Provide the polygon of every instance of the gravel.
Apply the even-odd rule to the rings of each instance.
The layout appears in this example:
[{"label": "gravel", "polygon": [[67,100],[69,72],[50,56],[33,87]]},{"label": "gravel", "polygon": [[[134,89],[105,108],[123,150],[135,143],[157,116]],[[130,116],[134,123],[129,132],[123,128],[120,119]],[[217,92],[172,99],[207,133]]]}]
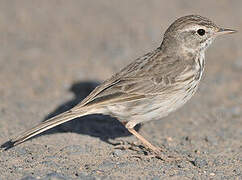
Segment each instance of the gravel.
[{"label": "gravel", "polygon": [[[0,142],[4,142],[31,127],[50,117],[60,113],[74,106],[87,96],[97,85],[134,59],[156,48],[160,45],[162,35],[168,25],[178,17],[193,13],[207,16],[225,28],[234,28],[241,32],[242,1],[224,1],[215,3],[208,0],[192,2],[187,0],[175,1],[141,0],[137,1],[123,0],[108,1],[104,0],[94,1],[47,1],[13,0],[15,1],[0,1],[0,133]],[[142,146],[140,142],[127,131],[119,121],[108,116],[95,115],[79,118],[52,129],[16,147],[0,153],[0,179],[8,180],[57,179],[113,180],[120,179],[130,180],[165,179],[242,179],[241,147],[242,131],[242,77],[240,61],[242,56],[241,45],[242,34],[238,33],[230,36],[218,38],[206,53],[206,69],[199,89],[195,96],[180,110],[159,121],[148,122],[138,127],[139,132],[157,146],[163,149],[162,155],[177,157],[168,161],[155,157]],[[115,145],[122,144],[123,141],[127,148],[116,149]]]}]

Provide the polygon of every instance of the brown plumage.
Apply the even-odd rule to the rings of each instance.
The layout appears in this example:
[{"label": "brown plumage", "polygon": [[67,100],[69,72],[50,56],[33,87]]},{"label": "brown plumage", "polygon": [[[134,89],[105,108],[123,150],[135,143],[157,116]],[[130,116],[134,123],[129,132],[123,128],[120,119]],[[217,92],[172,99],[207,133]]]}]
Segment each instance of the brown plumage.
[{"label": "brown plumage", "polygon": [[178,19],[168,28],[164,35],[163,41],[160,47],[153,51],[137,59],[107,80],[90,93],[82,102],[70,110],[64,113],[50,119],[16,137],[5,143],[0,148],[7,149],[21,143],[34,136],[40,133],[65,122],[81,116],[96,113],[108,114],[118,118],[122,122],[126,122],[125,127],[148,147],[158,154],[159,149],[152,145],[133,129],[136,124],[151,120],[158,120],[179,108],[191,98],[196,91],[204,69],[204,56],[205,50],[211,43],[217,35],[236,32],[234,30],[224,29],[220,28],[211,21],[203,17],[195,15],[189,15]]}]

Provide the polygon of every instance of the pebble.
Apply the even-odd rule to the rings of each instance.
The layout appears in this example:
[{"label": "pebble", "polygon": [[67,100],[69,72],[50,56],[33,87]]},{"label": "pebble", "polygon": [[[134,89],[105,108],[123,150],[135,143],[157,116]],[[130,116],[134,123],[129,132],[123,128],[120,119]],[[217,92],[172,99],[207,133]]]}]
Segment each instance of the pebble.
[{"label": "pebble", "polygon": [[208,162],[204,159],[197,157],[196,159],[195,157],[194,164],[196,167],[202,168],[208,165]]},{"label": "pebble", "polygon": [[47,174],[42,180],[69,180],[72,178],[68,178],[60,174],[56,173],[49,173],[51,174]]},{"label": "pebble", "polygon": [[39,162],[47,167],[53,168],[57,168],[58,170],[58,166],[55,162],[51,161],[41,161],[43,162]]},{"label": "pebble", "polygon": [[159,180],[161,179],[157,176],[156,176],[151,179],[152,180]]},{"label": "pebble", "polygon": [[29,154],[29,152],[25,149],[27,148],[21,148],[20,147],[16,148],[16,152],[15,150],[17,156],[25,156]]},{"label": "pebble", "polygon": [[123,151],[119,149],[116,149],[112,152],[113,156],[119,157],[123,155],[125,153]]},{"label": "pebble", "polygon": [[27,177],[24,177],[20,180],[38,180],[34,177],[30,176],[25,176]]},{"label": "pebble", "polygon": [[214,136],[205,136],[204,140],[212,145],[218,145],[218,141],[216,137]]},{"label": "pebble", "polygon": [[100,164],[99,167],[101,169],[110,169],[114,168],[116,164],[114,162],[108,161],[102,161],[104,162]]},{"label": "pebble", "polygon": [[86,153],[87,151],[83,146],[79,145],[70,145],[72,146],[67,146],[62,149],[63,152],[65,152],[70,155],[78,155]]},{"label": "pebble", "polygon": [[82,174],[78,174],[78,179],[83,180],[95,180],[100,179],[95,177],[94,176]]}]

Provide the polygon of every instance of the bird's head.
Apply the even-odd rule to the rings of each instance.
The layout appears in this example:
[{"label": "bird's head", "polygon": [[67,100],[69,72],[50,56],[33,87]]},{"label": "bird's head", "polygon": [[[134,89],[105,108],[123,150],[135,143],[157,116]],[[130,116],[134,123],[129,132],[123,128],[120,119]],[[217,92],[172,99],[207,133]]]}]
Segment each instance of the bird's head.
[{"label": "bird's head", "polygon": [[161,46],[163,49],[167,49],[168,47],[172,50],[175,51],[176,49],[188,51],[192,53],[195,52],[204,52],[208,46],[212,43],[215,38],[220,35],[233,33],[237,31],[230,29],[225,29],[218,26],[210,20],[204,17],[197,15],[189,15],[187,16],[181,17],[171,24],[169,28],[165,32],[163,41]]}]

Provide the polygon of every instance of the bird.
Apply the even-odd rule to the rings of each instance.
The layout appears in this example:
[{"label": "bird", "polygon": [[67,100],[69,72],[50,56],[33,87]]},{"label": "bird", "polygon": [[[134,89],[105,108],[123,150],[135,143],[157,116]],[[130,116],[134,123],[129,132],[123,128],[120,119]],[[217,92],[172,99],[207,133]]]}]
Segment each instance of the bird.
[{"label": "bird", "polygon": [[151,152],[157,153],[161,152],[161,148],[154,146],[133,128],[138,124],[154,120],[159,120],[183,106],[194,94],[197,90],[200,81],[204,71],[205,61],[205,51],[217,36],[234,33],[237,32],[235,30],[222,28],[207,18],[199,15],[188,15],[179,18],[172,23],[164,33],[163,40],[159,47],[152,51],[136,59],[125,67],[95,88],[86,98],[74,107],[67,111],[47,120],[2,144],[0,147],[1,150],[7,150],[49,129],[66,122],[79,117],[92,114],[101,114],[113,116],[123,123],[129,132],[138,138]]}]

